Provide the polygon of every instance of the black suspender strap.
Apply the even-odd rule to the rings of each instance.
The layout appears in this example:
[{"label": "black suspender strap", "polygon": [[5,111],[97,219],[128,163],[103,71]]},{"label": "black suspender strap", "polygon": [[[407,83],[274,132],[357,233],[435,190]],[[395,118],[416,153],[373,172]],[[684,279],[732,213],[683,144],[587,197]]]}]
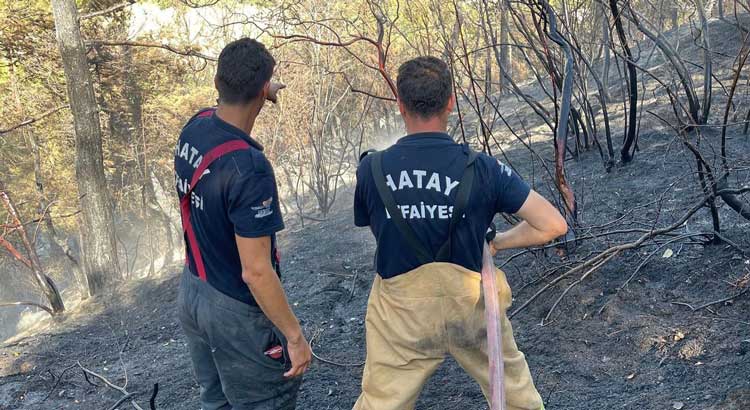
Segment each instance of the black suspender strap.
[{"label": "black suspender strap", "polygon": [[464,218],[464,214],[470,198],[474,179],[475,171],[474,163],[478,155],[477,152],[467,148],[468,152],[468,159],[459,185],[459,189],[457,192],[449,227],[448,237],[445,243],[441,246],[435,259],[439,262],[449,262],[452,256],[453,244],[453,239],[457,225]]},{"label": "black suspender strap", "polygon": [[412,249],[421,264],[427,264],[434,261],[434,257],[417,237],[413,229],[404,218],[401,210],[397,205],[394,199],[391,189],[387,186],[382,165],[382,152],[376,152],[371,154],[371,172],[380,197],[385,207],[396,227],[407,243]]},{"label": "black suspender strap", "polygon": [[478,154],[467,147],[468,159],[458,189],[449,226],[448,238],[439,250],[437,256],[433,256],[426,246],[420,241],[413,229],[404,218],[401,209],[397,206],[391,190],[387,185],[382,164],[383,152],[375,152],[371,154],[371,172],[380,197],[387,211],[399,232],[404,238],[411,249],[417,257],[421,264],[426,264],[434,262],[449,262],[452,256],[453,239],[457,225],[462,220],[469,201],[473,185],[475,173],[474,165]]}]

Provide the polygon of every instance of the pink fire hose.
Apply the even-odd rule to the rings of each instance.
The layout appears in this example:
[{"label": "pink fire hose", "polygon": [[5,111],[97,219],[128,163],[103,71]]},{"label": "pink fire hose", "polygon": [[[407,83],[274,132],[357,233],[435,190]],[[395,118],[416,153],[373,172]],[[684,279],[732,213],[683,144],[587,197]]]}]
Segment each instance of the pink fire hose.
[{"label": "pink fire hose", "polygon": [[487,332],[490,381],[489,389],[490,403],[490,410],[505,410],[504,373],[504,368],[502,348],[502,337],[500,323],[500,310],[498,298],[498,289],[496,279],[496,270],[494,262],[490,252],[488,244],[485,243],[483,253],[483,261],[481,275],[481,280],[483,288],[487,326]]}]

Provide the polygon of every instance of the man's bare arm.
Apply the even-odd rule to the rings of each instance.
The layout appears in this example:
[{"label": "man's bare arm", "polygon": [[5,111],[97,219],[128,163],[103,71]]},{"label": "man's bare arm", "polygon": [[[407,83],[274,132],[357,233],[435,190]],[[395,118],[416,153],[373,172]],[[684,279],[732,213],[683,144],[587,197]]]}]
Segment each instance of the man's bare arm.
[{"label": "man's bare arm", "polygon": [[556,208],[540,195],[532,190],[520,210],[515,214],[524,220],[506,232],[498,233],[492,243],[493,251],[516,248],[521,248],[545,244],[566,233],[568,228],[566,221]]},{"label": "man's bare arm", "polygon": [[235,235],[242,266],[242,279],[248,286],[258,304],[266,316],[284,335],[287,339],[292,368],[285,376],[294,377],[303,374],[311,360],[311,353],[298,321],[290,307],[278,276],[271,263],[271,237],[251,238],[245,238]]}]

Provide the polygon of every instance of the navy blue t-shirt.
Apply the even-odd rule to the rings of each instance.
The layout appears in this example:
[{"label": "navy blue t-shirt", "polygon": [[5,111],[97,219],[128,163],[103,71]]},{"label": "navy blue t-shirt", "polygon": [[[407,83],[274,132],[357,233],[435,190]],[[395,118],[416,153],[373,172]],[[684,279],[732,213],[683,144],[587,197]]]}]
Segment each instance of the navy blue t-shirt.
[{"label": "navy blue t-shirt", "polygon": [[[392,190],[395,201],[400,208],[405,219],[413,228],[418,238],[434,256],[448,239],[449,224],[455,200],[468,157],[468,151],[465,146],[455,143],[449,135],[444,133],[420,133],[406,136],[382,153],[383,169],[388,187]],[[516,213],[525,202],[531,189],[516,173],[496,159],[485,154],[478,154],[474,168],[475,175],[472,190],[465,211],[466,217],[457,224],[453,239],[451,262],[477,272],[481,270],[482,249],[486,232],[496,213]],[[376,267],[381,277],[390,278],[407,272],[420,266],[418,259],[388,215],[378,193],[371,171],[371,155],[362,160],[357,172],[357,182],[354,201],[354,217],[356,226],[370,226],[377,242]]]},{"label": "navy blue t-shirt", "polygon": [[[191,218],[206,270],[207,282],[216,289],[235,299],[251,305],[257,305],[249,289],[241,278],[242,268],[234,234],[243,237],[252,238],[268,236],[272,237],[272,254],[268,256],[274,260],[276,253],[275,233],[285,228],[279,206],[278,193],[273,169],[263,153],[263,147],[243,131],[224,121],[211,111],[203,111],[191,119],[182,130],[175,152],[174,166],[177,192],[181,199],[187,191],[195,170],[205,155],[213,148],[227,141],[241,139],[250,144],[250,148],[229,153],[214,161],[205,172],[191,195]],[[192,274],[197,275],[192,253],[190,249],[188,255]]]}]

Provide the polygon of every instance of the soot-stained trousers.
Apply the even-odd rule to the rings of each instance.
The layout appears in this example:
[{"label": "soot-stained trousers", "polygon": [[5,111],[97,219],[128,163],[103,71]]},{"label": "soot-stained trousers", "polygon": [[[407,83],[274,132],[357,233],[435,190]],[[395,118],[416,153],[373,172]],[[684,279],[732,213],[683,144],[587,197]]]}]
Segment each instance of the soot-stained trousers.
[{"label": "soot-stained trousers", "polygon": [[[367,355],[362,384],[362,393],[354,406],[355,410],[412,410],[424,384],[449,354],[478,382],[487,397],[489,384],[485,313],[481,289],[481,262],[486,230],[498,212],[516,213],[529,195],[530,188],[512,169],[489,156],[480,154],[474,165],[474,180],[463,218],[456,226],[450,258],[442,262],[421,263],[385,208],[374,181],[370,162],[373,156],[365,157],[358,168],[354,207],[355,225],[370,227],[377,241],[376,264],[377,274],[369,297],[366,322]],[[403,219],[411,226],[417,239],[435,255],[447,239],[450,222],[461,178],[467,163],[468,149],[454,142],[449,135],[442,133],[420,133],[406,136],[381,154],[385,183],[392,194]],[[538,410],[543,408],[542,400],[535,387],[524,356],[517,348],[506,312],[511,300],[510,288],[504,274],[497,270],[501,310],[507,410]]]},{"label": "soot-stained trousers", "polygon": [[[200,111],[184,127],[175,150],[175,184],[180,199],[189,199],[190,218],[187,222],[194,233],[199,250],[187,246],[187,262],[181,282],[178,300],[178,317],[185,334],[200,393],[202,410],[293,410],[302,378],[285,379],[282,374],[292,366],[286,351],[286,340],[263,313],[242,278],[242,270],[235,235],[250,238],[271,236],[272,248],[269,256],[279,272],[279,261],[274,234],[284,228],[273,170],[262,152],[262,146],[241,130],[221,120],[212,109]],[[211,159],[209,154],[217,147],[237,142],[245,148],[226,154],[211,162],[200,178],[200,183],[194,184],[194,173]],[[264,353],[280,345],[283,351],[272,356]],[[204,268],[202,273],[196,258],[199,251]]]}]

